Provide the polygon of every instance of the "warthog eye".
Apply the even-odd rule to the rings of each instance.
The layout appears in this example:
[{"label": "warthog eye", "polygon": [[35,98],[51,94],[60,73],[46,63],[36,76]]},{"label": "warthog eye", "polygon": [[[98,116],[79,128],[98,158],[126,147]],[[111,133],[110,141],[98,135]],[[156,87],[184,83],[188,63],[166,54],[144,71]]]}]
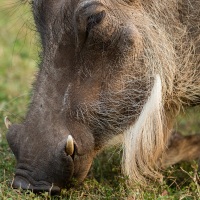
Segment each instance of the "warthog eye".
[{"label": "warthog eye", "polygon": [[96,25],[100,24],[103,19],[105,16],[105,11],[102,11],[102,12],[95,14],[92,15],[87,18],[87,25],[86,30],[88,34],[92,28],[93,29]]}]

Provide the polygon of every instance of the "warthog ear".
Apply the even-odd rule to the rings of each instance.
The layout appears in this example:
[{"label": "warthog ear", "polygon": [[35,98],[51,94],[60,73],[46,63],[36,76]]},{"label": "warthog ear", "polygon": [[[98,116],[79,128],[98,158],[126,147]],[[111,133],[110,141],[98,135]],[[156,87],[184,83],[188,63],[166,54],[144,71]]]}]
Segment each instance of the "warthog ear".
[{"label": "warthog ear", "polygon": [[67,155],[68,155],[72,156],[74,152],[74,141],[71,135],[69,135],[67,139],[66,147],[66,151]]},{"label": "warthog ear", "polygon": [[4,119],[4,122],[7,129],[9,129],[12,124],[8,118],[7,115]]}]

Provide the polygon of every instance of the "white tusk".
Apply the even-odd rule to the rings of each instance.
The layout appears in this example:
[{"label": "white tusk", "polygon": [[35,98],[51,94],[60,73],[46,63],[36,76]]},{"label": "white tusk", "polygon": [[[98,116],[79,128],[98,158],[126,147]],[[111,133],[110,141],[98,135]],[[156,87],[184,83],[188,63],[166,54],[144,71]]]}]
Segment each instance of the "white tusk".
[{"label": "white tusk", "polygon": [[12,124],[8,118],[7,115],[4,119],[4,122],[7,129],[9,129]]},{"label": "white tusk", "polygon": [[66,147],[66,151],[67,155],[73,155],[74,151],[74,143],[73,139],[71,135],[69,135],[67,139]]}]

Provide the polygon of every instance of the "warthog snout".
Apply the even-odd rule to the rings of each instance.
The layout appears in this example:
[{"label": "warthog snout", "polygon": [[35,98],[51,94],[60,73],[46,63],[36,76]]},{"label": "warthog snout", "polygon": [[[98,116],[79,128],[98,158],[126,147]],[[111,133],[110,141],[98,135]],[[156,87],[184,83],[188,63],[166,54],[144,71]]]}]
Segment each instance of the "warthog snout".
[{"label": "warthog snout", "polygon": [[60,188],[57,186],[47,184],[43,183],[43,185],[33,186],[33,185],[29,183],[30,182],[23,177],[17,176],[16,176],[12,184],[12,187],[15,189],[21,189],[28,190],[32,191],[36,193],[47,191],[51,194],[59,194],[60,192]]}]

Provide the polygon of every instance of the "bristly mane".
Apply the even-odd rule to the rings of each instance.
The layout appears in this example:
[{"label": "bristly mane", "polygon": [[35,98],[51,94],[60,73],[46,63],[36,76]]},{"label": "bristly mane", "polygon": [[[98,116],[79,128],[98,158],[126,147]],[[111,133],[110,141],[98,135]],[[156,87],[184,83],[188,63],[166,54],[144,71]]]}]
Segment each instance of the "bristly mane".
[{"label": "bristly mane", "polygon": [[[145,183],[147,178],[161,179],[162,175],[158,172],[159,162],[167,147],[168,140],[172,132],[172,124],[174,119],[183,108],[189,106],[199,104],[200,100],[200,51],[198,47],[200,43],[199,23],[200,12],[195,11],[200,5],[200,1],[194,0],[190,2],[184,1],[179,2],[174,0],[169,1],[153,0],[147,1],[143,0],[142,3],[144,13],[141,18],[137,16],[138,21],[134,22],[143,35],[144,55],[144,59],[147,72],[151,78],[153,75],[155,78],[153,87],[146,103],[143,107],[142,111],[136,122],[124,133],[124,143],[123,166],[124,173],[129,177],[130,182]],[[192,26],[197,32],[191,30]],[[187,8],[191,13],[186,12]]]}]

